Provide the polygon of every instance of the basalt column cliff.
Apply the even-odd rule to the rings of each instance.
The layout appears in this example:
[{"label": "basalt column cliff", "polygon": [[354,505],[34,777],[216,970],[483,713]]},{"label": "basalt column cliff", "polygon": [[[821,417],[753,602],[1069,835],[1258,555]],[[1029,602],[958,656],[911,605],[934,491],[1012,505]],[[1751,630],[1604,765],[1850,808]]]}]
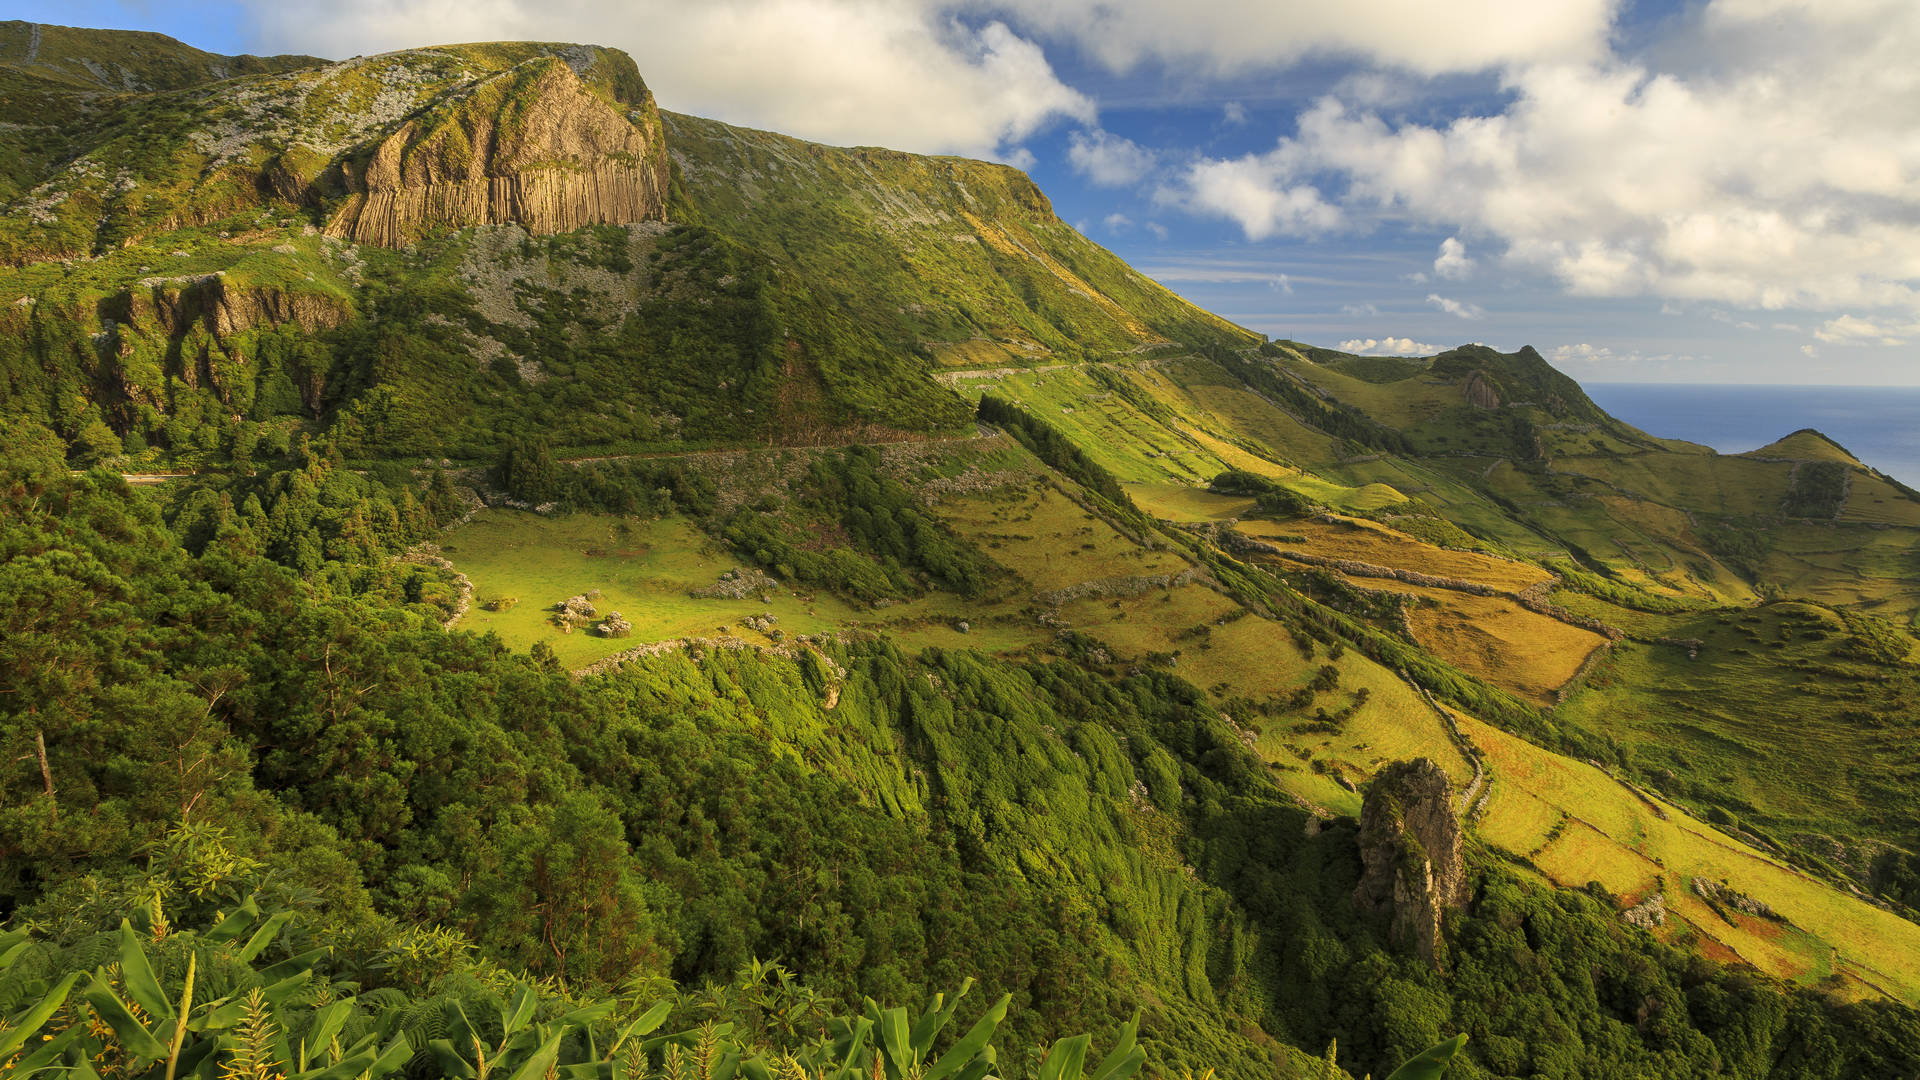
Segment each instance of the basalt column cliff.
[{"label": "basalt column cliff", "polygon": [[516,223],[536,234],[559,233],[594,224],[620,224],[663,219],[668,170],[660,122],[650,95],[641,87],[633,100],[607,100],[593,93],[562,58],[541,56],[469,87],[384,138],[361,168],[348,170],[355,193],[327,228],[331,234],[386,247],[404,246],[430,227]]}]

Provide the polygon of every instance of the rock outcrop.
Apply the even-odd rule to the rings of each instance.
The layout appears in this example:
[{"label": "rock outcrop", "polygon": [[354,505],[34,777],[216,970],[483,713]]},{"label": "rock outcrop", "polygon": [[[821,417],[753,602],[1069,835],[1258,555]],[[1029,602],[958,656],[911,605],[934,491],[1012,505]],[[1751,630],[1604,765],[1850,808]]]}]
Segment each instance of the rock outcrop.
[{"label": "rock outcrop", "polygon": [[1425,758],[1391,764],[1376,777],[1365,793],[1358,840],[1364,872],[1352,899],[1364,911],[1390,913],[1392,941],[1437,966],[1443,961],[1442,920],[1445,909],[1463,907],[1468,899],[1462,853],[1462,829],[1452,807],[1450,780],[1437,764]]},{"label": "rock outcrop", "polygon": [[1641,902],[1622,912],[1622,919],[1630,925],[1650,931],[1665,925],[1667,915],[1664,893],[1655,892]]},{"label": "rock outcrop", "polygon": [[596,224],[623,224],[663,219],[668,166],[660,121],[649,94],[636,101],[609,100],[589,88],[563,58],[548,56],[533,59],[465,88],[382,140],[362,169],[348,169],[354,193],[328,227],[328,233],[379,246],[404,247],[432,227],[514,223],[539,236]]}]

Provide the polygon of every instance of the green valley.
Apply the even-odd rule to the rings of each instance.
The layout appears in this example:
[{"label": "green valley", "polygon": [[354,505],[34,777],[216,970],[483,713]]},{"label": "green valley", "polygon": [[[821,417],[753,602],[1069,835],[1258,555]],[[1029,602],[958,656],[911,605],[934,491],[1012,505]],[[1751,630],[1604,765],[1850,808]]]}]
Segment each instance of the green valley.
[{"label": "green valley", "polygon": [[[1408,1077],[1845,1077],[1920,1070],[1920,496],[1810,429],[1743,456],[1659,437],[1614,419],[1532,349],[1375,358],[1263,338],[1181,300],[1063,222],[1028,176],[1002,164],[819,144],[660,110],[632,60],[615,49],[531,42],[435,47],[350,59],[215,57],[165,39],[0,23],[0,261],[0,1074],[553,1077],[729,1080],[1125,1080],[1132,1077]],[[1415,760],[1438,796],[1397,788]]]}]

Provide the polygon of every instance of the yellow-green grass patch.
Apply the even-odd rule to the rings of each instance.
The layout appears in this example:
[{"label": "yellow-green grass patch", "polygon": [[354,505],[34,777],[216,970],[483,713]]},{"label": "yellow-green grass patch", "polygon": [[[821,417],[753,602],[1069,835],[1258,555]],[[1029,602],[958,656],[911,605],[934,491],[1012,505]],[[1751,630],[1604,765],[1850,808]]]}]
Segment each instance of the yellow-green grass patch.
[{"label": "yellow-green grass patch", "polygon": [[[1568,682],[1595,649],[1605,646],[1607,639],[1590,631],[1532,612],[1505,598],[1446,592],[1437,606],[1417,604],[1407,612],[1417,642],[1461,670],[1541,704],[1551,704],[1554,691]],[[1361,586],[1378,579],[1354,579]]]},{"label": "yellow-green grass patch", "polygon": [[[1799,941],[1784,949],[1766,943],[1781,938],[1778,928],[1737,917],[1731,926],[1696,901],[1688,889],[1694,876],[1721,881],[1770,905],[1797,928],[1838,953],[1841,969],[1909,1003],[1920,1001],[1920,926],[1852,897],[1775,860],[1693,818],[1676,806],[1659,801],[1664,820],[1639,796],[1597,768],[1553,754],[1469,717],[1461,725],[1487,757],[1494,776],[1489,810],[1478,826],[1478,835],[1495,846],[1524,856],[1540,844],[1538,802],[1572,815],[1565,854],[1534,860],[1558,884],[1577,887],[1598,879],[1615,891],[1637,894],[1648,886],[1650,860],[1664,876],[1668,903],[1702,935],[1777,976],[1812,981],[1821,974],[1806,958],[1810,944]],[[1575,832],[1580,821],[1593,827]]]},{"label": "yellow-green grass patch", "polygon": [[1120,532],[1049,483],[1039,483],[1026,489],[1011,488],[981,495],[963,495],[944,500],[936,511],[954,530],[1040,591],[1052,591],[1091,581],[1180,573],[1190,565],[1173,551],[1148,549]]}]

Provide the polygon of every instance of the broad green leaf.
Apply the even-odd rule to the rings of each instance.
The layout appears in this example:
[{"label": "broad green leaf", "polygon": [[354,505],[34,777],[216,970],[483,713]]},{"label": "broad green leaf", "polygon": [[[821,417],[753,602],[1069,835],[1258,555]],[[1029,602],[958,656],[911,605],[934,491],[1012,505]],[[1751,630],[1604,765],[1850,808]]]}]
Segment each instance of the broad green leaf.
[{"label": "broad green leaf", "polygon": [[297,973],[262,987],[262,992],[267,1001],[277,1009],[313,977],[311,970],[302,970]]},{"label": "broad green leaf", "polygon": [[1082,1080],[1082,1072],[1085,1056],[1090,1044],[1090,1037],[1084,1034],[1059,1040],[1054,1044],[1041,1064],[1038,1073],[1038,1080]]},{"label": "broad green leaf", "polygon": [[25,951],[30,943],[29,933],[23,929],[0,935],[0,972],[6,972]]},{"label": "broad green leaf", "polygon": [[613,1057],[630,1038],[644,1037],[660,1025],[671,1010],[671,1002],[664,1000],[657,1003],[630,1023],[618,1035],[608,1051],[608,1057]]},{"label": "broad green leaf", "polygon": [[80,972],[72,972],[44,994],[40,1001],[9,1020],[5,1027],[0,1027],[0,1059],[5,1059],[26,1042],[64,1003],[71,989],[81,976]]},{"label": "broad green leaf", "polygon": [[504,1035],[510,1036],[522,1029],[531,1018],[538,1004],[537,996],[531,987],[521,984],[517,989],[511,1002],[503,1005],[500,1011]]},{"label": "broad green leaf", "polygon": [[560,1044],[564,1033],[553,1035],[510,1076],[507,1080],[539,1080],[544,1077],[549,1067],[556,1064]]},{"label": "broad green leaf", "polygon": [[326,1050],[340,1031],[351,1014],[353,1003],[351,997],[333,1002],[315,1011],[307,1033],[303,1040],[303,1059],[311,1066],[322,1052]]},{"label": "broad green leaf", "polygon": [[1406,1063],[1389,1076],[1388,1080],[1438,1080],[1445,1072],[1449,1063],[1459,1052],[1467,1039],[1467,1034],[1461,1033],[1454,1038],[1430,1048]]},{"label": "broad green leaf", "polygon": [[236,939],[258,919],[260,913],[255,898],[250,896],[238,907],[223,914],[221,921],[201,936],[200,941],[209,944],[221,944]]},{"label": "broad green leaf", "polygon": [[[29,1054],[13,1064],[7,1075],[10,1080],[26,1080],[39,1070],[65,1071],[51,1068],[64,1056],[68,1049],[86,1030],[81,1024],[69,1028],[51,1040],[42,1043]],[[5,1036],[0,1033],[0,1046],[4,1045]],[[11,1050],[0,1050],[1,1057]]]},{"label": "broad green leaf", "polygon": [[360,1040],[340,1061],[323,1069],[309,1071],[291,1076],[287,1080],[354,1080],[363,1076],[376,1078],[396,1072],[412,1058],[414,1052],[404,1036],[396,1036],[394,1042],[383,1052],[376,1055],[370,1045],[373,1041],[371,1037]]},{"label": "broad green leaf", "polygon": [[126,1004],[114,993],[104,978],[97,975],[82,994],[99,1019],[110,1026],[126,1048],[138,1057],[156,1060],[167,1058],[168,1047],[133,1016]]},{"label": "broad green leaf", "polygon": [[931,1051],[933,1041],[938,1034],[951,1020],[961,1001],[973,986],[973,979],[967,978],[958,990],[949,998],[941,994],[935,994],[927,1012],[913,1024],[910,1037],[915,1061],[924,1060]]},{"label": "broad green leaf", "polygon": [[129,997],[157,1021],[173,1019],[175,1014],[173,1003],[162,987],[150,964],[139,936],[132,928],[128,921],[123,919],[120,932],[120,955],[121,975]]},{"label": "broad green leaf", "polygon": [[239,951],[239,960],[250,964],[272,941],[281,929],[293,916],[293,912],[283,911],[269,918]]},{"label": "broad green leaf", "polygon": [[461,1056],[471,1052],[476,1043],[481,1043],[477,1030],[472,1024],[459,1000],[455,999],[449,1001],[446,1008],[447,1030],[447,1040]]},{"label": "broad green leaf", "polygon": [[617,1007],[617,1002],[612,999],[605,999],[561,1015],[557,1022],[562,1029],[587,1026],[606,1017]]},{"label": "broad green leaf", "polygon": [[896,1075],[902,1075],[917,1062],[917,1057],[911,1056],[910,1029],[905,1007],[895,1007],[882,1011],[879,1015],[878,1029],[882,1045]]},{"label": "broad green leaf", "polygon": [[1004,1019],[1012,997],[1008,994],[1003,996],[986,1014],[933,1065],[927,1071],[922,1080],[942,1080],[959,1072],[988,1046],[999,1025]]},{"label": "broad green leaf", "polygon": [[469,1062],[450,1040],[442,1038],[430,1040],[427,1048],[434,1058],[441,1076],[465,1080],[478,1076],[475,1065]]},{"label": "broad green leaf", "polygon": [[297,973],[310,974],[312,967],[328,956],[332,951],[330,946],[322,946],[278,962],[260,970],[257,973],[264,982],[273,983],[284,979]]},{"label": "broad green leaf", "polygon": [[1090,1073],[1089,1080],[1124,1080],[1138,1070],[1145,1060],[1145,1053],[1137,1048],[1137,1035],[1141,1013],[1137,1009],[1131,1020],[1122,1028],[1118,1039],[1107,1057]]},{"label": "broad green leaf", "polygon": [[957,1073],[952,1080],[985,1080],[995,1067],[995,1063],[992,1059],[992,1053],[987,1053],[978,1058]]},{"label": "broad green leaf", "polygon": [[227,996],[207,1003],[198,1012],[198,1016],[189,1022],[189,1030],[199,1032],[222,1031],[236,1026],[245,1016],[245,1003]]},{"label": "broad green leaf", "polygon": [[845,1053],[836,1072],[843,1073],[851,1072],[858,1063],[860,1054],[873,1028],[873,1022],[863,1017],[857,1020],[852,1026]]}]

